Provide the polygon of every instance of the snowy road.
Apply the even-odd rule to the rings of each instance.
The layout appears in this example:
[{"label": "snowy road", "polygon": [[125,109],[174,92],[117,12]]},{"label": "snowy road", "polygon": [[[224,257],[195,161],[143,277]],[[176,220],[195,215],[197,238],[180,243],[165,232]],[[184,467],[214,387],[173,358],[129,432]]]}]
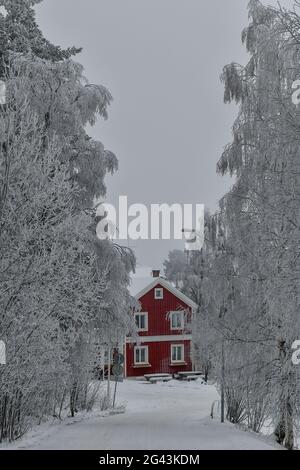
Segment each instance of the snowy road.
[{"label": "snowy road", "polygon": [[71,424],[64,423],[46,428],[46,430],[37,432],[35,437],[27,438],[18,444],[18,448],[37,449],[95,449],[100,450],[123,449],[166,449],[170,450],[175,449],[193,450],[210,449],[274,449],[272,442],[254,435],[237,429],[232,425],[219,423],[219,420],[212,420],[209,416],[211,404],[218,396],[213,386],[207,386],[196,383],[182,383],[173,381],[167,384],[151,384],[128,380],[120,385],[118,401],[127,403],[126,413],[104,417],[93,416]]}]

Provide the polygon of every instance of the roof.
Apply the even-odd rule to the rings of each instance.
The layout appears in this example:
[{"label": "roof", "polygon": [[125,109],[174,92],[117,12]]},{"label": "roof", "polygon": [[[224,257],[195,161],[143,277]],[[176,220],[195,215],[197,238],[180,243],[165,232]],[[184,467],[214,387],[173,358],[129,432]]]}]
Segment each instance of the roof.
[{"label": "roof", "polygon": [[165,279],[161,277],[154,278],[149,275],[148,276],[134,277],[132,278],[132,282],[130,290],[132,295],[138,300],[157,285],[161,285],[175,296],[181,300],[195,311],[198,307],[198,305],[169,282]]}]

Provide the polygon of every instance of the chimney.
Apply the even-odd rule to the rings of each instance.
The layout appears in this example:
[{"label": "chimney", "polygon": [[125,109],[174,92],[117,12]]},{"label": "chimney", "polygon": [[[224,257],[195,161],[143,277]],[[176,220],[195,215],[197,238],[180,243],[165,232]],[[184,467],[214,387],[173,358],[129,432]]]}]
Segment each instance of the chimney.
[{"label": "chimney", "polygon": [[160,276],[160,270],[153,270],[152,273],[152,277],[155,278],[159,278]]}]

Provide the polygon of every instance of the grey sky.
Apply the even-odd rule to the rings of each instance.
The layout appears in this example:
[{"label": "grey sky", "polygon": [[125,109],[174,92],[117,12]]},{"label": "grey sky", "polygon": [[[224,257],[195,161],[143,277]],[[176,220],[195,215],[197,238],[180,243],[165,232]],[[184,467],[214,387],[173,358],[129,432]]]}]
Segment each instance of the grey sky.
[{"label": "grey sky", "polygon": [[[55,43],[65,46],[77,45],[83,47],[83,51],[76,59],[84,65],[89,82],[104,84],[115,97],[108,122],[100,121],[92,131],[92,135],[103,142],[106,147],[116,153],[120,163],[119,172],[107,180],[108,188],[107,201],[115,204],[119,195],[127,195],[130,203],[203,203],[213,211],[217,206],[217,201],[231,185],[229,178],[221,178],[215,171],[217,161],[224,147],[231,140],[231,128],[236,112],[235,106],[223,105],[223,87],[219,78],[224,65],[232,61],[243,63],[247,62],[247,55],[241,43],[241,31],[247,24],[247,0],[45,0],[37,7],[38,21],[45,35]],[[139,265],[160,267],[169,250],[175,247],[183,248],[183,243],[177,242],[138,241],[129,243],[136,251]],[[289,7],[292,0],[281,2]],[[277,4],[275,0],[267,4]]]}]

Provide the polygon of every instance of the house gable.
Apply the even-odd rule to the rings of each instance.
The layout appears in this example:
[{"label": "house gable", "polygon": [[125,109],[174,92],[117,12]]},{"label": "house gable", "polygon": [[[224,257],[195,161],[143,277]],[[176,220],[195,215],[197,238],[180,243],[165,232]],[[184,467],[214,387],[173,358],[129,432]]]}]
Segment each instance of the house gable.
[{"label": "house gable", "polygon": [[[188,304],[176,296],[160,282],[157,282],[151,289],[146,292],[138,299],[141,306],[141,311],[148,312],[148,330],[139,332],[139,336],[148,336],[167,335],[182,334],[184,329],[186,331],[187,321],[185,321],[183,330],[174,330],[171,326],[171,312],[182,312],[186,317],[190,316],[191,308]],[[155,289],[159,288],[163,288],[163,298],[159,299],[155,298]]]},{"label": "house gable", "polygon": [[188,307],[190,307],[194,312],[198,308],[197,304],[179,290],[173,286],[167,281],[161,277],[157,278],[156,278],[148,285],[135,296],[136,299],[140,301],[142,297],[155,288],[161,287],[166,290],[182,302]]}]

